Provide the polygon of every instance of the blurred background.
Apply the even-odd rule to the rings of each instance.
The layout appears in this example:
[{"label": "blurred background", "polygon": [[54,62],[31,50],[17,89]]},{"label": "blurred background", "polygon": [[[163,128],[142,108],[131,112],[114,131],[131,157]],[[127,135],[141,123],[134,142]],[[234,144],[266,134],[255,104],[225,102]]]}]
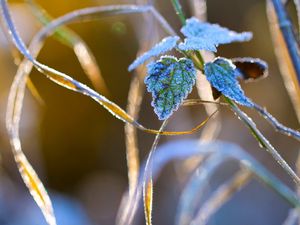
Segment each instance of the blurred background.
[{"label": "blurred background", "polygon": [[[124,133],[124,124],[115,118],[91,99],[60,87],[47,79],[34,69],[30,76],[45,104],[41,105],[27,90],[22,117],[20,131],[24,152],[46,186],[53,201],[59,225],[115,225],[115,217],[123,194],[128,188]],[[247,95],[257,103],[264,106],[280,121],[287,126],[298,129],[299,125],[278,69],[267,20],[265,1],[259,0],[207,0],[208,22],[216,23],[237,31],[253,31],[254,37],[251,42],[226,45],[219,48],[218,55],[230,58],[247,56],[261,58],[269,63],[269,77],[259,82],[242,84]],[[140,15],[110,17],[91,22],[73,24],[69,26],[86,42],[94,54],[101,70],[108,89],[107,97],[122,107],[126,108],[129,85],[133,75],[127,71],[128,65],[135,59],[139,45],[139,28],[147,26],[145,18]],[[21,179],[14,162],[5,127],[5,114],[8,92],[17,68],[14,64],[9,45],[1,30],[0,41],[0,150],[1,154],[0,183],[0,225],[45,224],[44,219]],[[282,224],[286,217],[290,206],[261,183],[252,180],[245,188],[240,191],[210,220],[209,224],[236,225],[251,225]],[[177,203],[180,193],[184,186],[184,180],[178,172],[179,161],[166,166],[155,185],[154,194],[154,209],[153,224],[158,225],[174,224]],[[260,148],[245,126],[233,114],[229,109],[223,108],[221,112],[222,128],[219,139],[233,142],[238,144],[270,170],[286,184],[293,188],[293,183],[268,153]],[[89,86],[91,85],[72,50],[50,37],[38,57],[40,61],[70,75]],[[295,164],[299,147],[299,143],[274,131],[272,127],[253,111],[245,109],[253,118],[265,135],[291,165]],[[50,15],[57,17],[76,9],[89,6],[134,3],[134,1],[100,0],[50,0],[39,0],[38,3],[47,10]],[[9,1],[15,22],[22,37],[27,44],[41,27],[24,1]],[[174,130],[189,129],[205,118],[204,107],[181,108],[175,115],[167,128]],[[145,126],[158,129],[160,124],[152,110],[150,93],[146,93],[139,119]],[[157,8],[178,32],[181,23],[176,16],[168,0],[156,1]],[[139,132],[140,159],[145,159],[155,136]],[[219,181],[230,175],[235,167],[229,163],[224,165],[212,179],[211,188]],[[161,143],[179,139],[199,138],[199,132],[193,135],[181,137],[162,138]],[[192,11],[188,1],[182,1],[186,15],[191,15]],[[135,224],[145,224],[141,215]],[[165,37],[166,33],[160,32],[160,38]],[[196,97],[196,91],[190,97]]]}]

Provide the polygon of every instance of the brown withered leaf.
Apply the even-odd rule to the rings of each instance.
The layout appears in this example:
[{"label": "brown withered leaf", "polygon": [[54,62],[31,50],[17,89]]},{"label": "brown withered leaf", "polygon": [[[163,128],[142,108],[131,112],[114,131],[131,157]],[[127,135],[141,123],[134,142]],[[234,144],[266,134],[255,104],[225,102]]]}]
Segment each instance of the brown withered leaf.
[{"label": "brown withered leaf", "polygon": [[246,57],[244,58],[235,58],[231,59],[233,63],[241,74],[242,75],[241,78],[246,81],[253,81],[258,79],[262,79],[268,76],[268,66],[266,62],[262,60],[257,58]]}]

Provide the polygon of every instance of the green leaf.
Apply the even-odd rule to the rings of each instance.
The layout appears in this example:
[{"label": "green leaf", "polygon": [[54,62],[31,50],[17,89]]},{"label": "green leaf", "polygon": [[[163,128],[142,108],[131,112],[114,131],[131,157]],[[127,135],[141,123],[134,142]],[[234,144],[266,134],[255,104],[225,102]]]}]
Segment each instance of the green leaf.
[{"label": "green leaf", "polygon": [[192,90],[193,85],[195,84],[196,78],[196,71],[193,63],[190,59],[184,58],[178,59],[174,57],[170,56],[163,56],[158,61],[150,63],[148,66],[148,75],[145,79],[145,83],[148,91],[152,93],[153,100],[152,103],[155,112],[160,120],[164,120],[168,118],[173,112],[177,110],[179,106],[182,102]]}]

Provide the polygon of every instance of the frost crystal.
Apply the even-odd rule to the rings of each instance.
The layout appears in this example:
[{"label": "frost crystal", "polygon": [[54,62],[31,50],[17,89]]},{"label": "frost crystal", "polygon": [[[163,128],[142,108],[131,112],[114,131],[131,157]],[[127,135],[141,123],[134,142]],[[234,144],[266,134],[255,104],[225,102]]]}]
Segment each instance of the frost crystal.
[{"label": "frost crystal", "polygon": [[161,41],[162,42],[157,43],[153,48],[146,52],[135,60],[128,68],[129,71],[131,71],[137,68],[137,67],[145,62],[151,58],[157,56],[161,55],[171,50],[176,47],[177,43],[180,38],[177,36],[170,36],[165,38]]},{"label": "frost crystal", "polygon": [[196,80],[196,71],[193,63],[190,59],[184,58],[178,59],[174,57],[170,56],[163,56],[158,61],[150,63],[148,66],[148,75],[145,79],[145,83],[147,87],[148,92],[152,93],[153,100],[151,104],[154,108],[154,110],[160,120],[164,120],[171,116],[173,112],[177,110],[179,106],[182,102],[192,90]]},{"label": "frost crystal", "polygon": [[186,25],[182,27],[181,31],[184,35],[186,37],[185,42],[179,45],[179,49],[184,50],[201,50],[216,51],[216,47],[221,44],[228,44],[234,42],[240,42],[249,41],[252,37],[252,32],[246,32],[238,33],[230,30],[226,28],[222,27],[217,24],[213,24],[202,22],[193,17],[186,21]]},{"label": "frost crystal", "polygon": [[242,105],[249,107],[253,107],[253,103],[250,99],[246,97],[237,80],[237,72],[236,67],[230,60],[223,58],[218,57],[214,61],[210,63],[206,63],[204,68],[207,79],[211,84],[215,88],[219,91],[225,96],[229,98]]}]

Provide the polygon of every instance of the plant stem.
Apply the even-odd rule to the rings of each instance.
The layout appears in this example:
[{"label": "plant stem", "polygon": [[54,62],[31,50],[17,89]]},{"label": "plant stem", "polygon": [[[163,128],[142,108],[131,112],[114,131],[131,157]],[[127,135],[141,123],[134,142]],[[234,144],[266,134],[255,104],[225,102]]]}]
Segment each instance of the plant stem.
[{"label": "plant stem", "polygon": [[298,51],[298,45],[294,35],[293,28],[291,21],[289,19],[283,4],[281,0],[272,0],[273,5],[277,16],[279,26],[285,41],[289,54],[293,64],[293,66],[297,75],[298,83],[300,86],[300,57]]},{"label": "plant stem", "polygon": [[278,152],[257,128],[255,123],[252,120],[247,114],[240,110],[234,102],[228,98],[224,96],[226,102],[230,104],[231,108],[235,114],[239,117],[240,120],[244,122],[251,132],[252,134],[257,140],[261,146],[263,148],[268,152],[271,154],[271,155],[276,161],[285,171],[293,180],[297,185],[300,185],[300,179],[297,175],[288,164],[281,156]]},{"label": "plant stem", "polygon": [[178,16],[183,26],[184,24],[185,26],[186,20],[186,18],[183,12],[182,7],[179,1],[180,0],[171,0],[171,1],[176,13]]}]

